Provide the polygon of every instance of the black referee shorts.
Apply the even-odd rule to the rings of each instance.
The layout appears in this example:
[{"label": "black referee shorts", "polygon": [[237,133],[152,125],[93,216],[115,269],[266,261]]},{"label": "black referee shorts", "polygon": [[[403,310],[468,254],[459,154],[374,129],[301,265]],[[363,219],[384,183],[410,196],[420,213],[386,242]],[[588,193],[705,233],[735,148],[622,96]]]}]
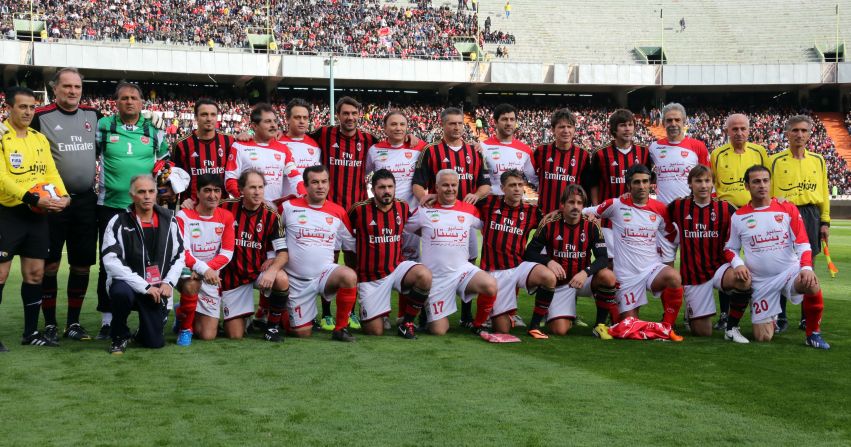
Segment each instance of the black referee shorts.
[{"label": "black referee shorts", "polygon": [[49,250],[49,240],[47,216],[31,211],[27,205],[23,204],[13,207],[0,206],[0,263],[10,261],[17,255],[26,258],[47,259]]},{"label": "black referee shorts", "polygon": [[63,247],[67,245],[68,261],[70,265],[79,266],[90,266],[95,264],[97,260],[97,244],[98,230],[96,216],[96,209],[97,197],[94,192],[90,191],[80,194],[72,195],[70,205],[61,212],[48,214],[50,238],[50,248],[47,263],[59,262],[61,260]]},{"label": "black referee shorts", "polygon": [[814,205],[799,205],[797,207],[803,219],[813,256],[815,256],[821,252],[820,227],[820,217],[821,213],[818,207]]}]

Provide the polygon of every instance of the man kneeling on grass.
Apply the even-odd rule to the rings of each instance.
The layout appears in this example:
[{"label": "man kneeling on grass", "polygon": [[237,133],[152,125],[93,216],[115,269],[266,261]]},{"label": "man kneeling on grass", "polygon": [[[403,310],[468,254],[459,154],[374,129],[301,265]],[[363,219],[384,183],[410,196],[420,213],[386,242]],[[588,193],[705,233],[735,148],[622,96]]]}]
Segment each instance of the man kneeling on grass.
[{"label": "man kneeling on grass", "polygon": [[111,328],[112,343],[109,352],[113,354],[123,354],[131,338],[127,320],[132,310],[137,310],[139,314],[139,329],[135,336],[136,341],[149,348],[160,348],[164,346],[163,328],[168,314],[168,301],[184,267],[183,241],[176,219],[168,209],[156,205],[157,191],[156,181],[149,175],[133,176],[130,182],[131,207],[113,217],[107,225],[102,248],[103,263],[107,274],[107,289],[112,303],[113,317]]}]

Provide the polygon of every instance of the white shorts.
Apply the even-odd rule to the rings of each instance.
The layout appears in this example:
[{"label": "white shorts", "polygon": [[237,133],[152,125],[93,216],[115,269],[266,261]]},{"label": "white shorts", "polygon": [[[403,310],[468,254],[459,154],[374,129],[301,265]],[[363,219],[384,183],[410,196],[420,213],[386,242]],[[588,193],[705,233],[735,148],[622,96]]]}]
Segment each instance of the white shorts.
[{"label": "white shorts", "polygon": [[411,268],[415,267],[418,263],[411,261],[402,261],[391,274],[378,280],[358,283],[358,297],[360,304],[360,317],[363,322],[387,315],[391,310],[391,298],[392,290],[402,292],[402,281]]},{"label": "white shorts", "polygon": [[786,271],[769,278],[759,278],[752,275],[752,284],[753,294],[751,304],[751,317],[752,323],[757,324],[766,323],[773,320],[776,315],[780,314],[781,310],[780,303],[780,295],[784,296],[795,305],[800,304],[803,300],[803,295],[796,292],[794,287],[794,283],[801,268],[797,265],[792,265]]},{"label": "white shorts", "polygon": [[419,262],[420,258],[420,236],[413,233],[403,232],[402,239],[402,255],[405,260]]},{"label": "white shorts", "polygon": [[[260,279],[259,275],[253,283],[245,284],[232,289],[221,292],[221,300],[214,300],[210,297],[199,294],[198,305],[195,311],[214,318],[219,318],[219,311],[225,321],[251,315],[254,311],[254,291]],[[219,302],[221,306],[219,310]]]},{"label": "white shorts", "polygon": [[290,291],[287,306],[289,317],[290,328],[295,329],[303,327],[312,323],[315,318],[317,313],[316,302],[315,295],[320,295],[329,302],[335,294],[326,294],[325,291],[328,280],[334,270],[341,265],[332,263],[325,266],[318,277],[311,279],[301,279],[291,275],[289,277]]},{"label": "white shorts", "polygon": [[575,318],[576,314],[576,300],[577,296],[592,297],[591,283],[593,279],[593,275],[587,278],[581,289],[576,289],[567,285],[563,285],[556,288],[555,292],[546,317],[547,322],[557,319],[564,318]]},{"label": "white shorts", "polygon": [[612,229],[603,227],[602,232],[607,249],[607,253],[610,258],[613,257],[614,250],[613,246],[613,242],[614,234]]},{"label": "white shorts", "polygon": [[[649,266],[643,273],[627,279],[618,278],[620,282],[620,286],[616,294],[620,314],[647,304],[647,300],[646,291],[651,291],[652,283],[656,277],[667,265],[658,262]],[[661,292],[653,294],[659,296]]]},{"label": "white shorts", "polygon": [[701,284],[695,285],[684,285],[684,296],[686,307],[686,314],[689,319],[697,319],[715,315],[716,310],[713,290],[721,290],[722,280],[725,273],[732,266],[728,263],[725,263],[716,270],[712,279]]},{"label": "white shorts", "polygon": [[426,307],[427,319],[429,323],[449,316],[457,311],[457,306],[455,300],[456,295],[460,296],[464,302],[471,302],[472,296],[466,296],[465,291],[469,283],[477,273],[483,271],[471,263],[467,263],[460,268],[456,273],[439,276],[434,276]]},{"label": "white shorts", "polygon": [[499,270],[487,272],[496,279],[498,293],[491,316],[496,316],[517,310],[517,289],[520,288],[526,289],[529,293],[534,293],[534,290],[529,290],[527,286],[527,280],[533,269],[540,264],[524,261],[515,268],[504,270]]}]

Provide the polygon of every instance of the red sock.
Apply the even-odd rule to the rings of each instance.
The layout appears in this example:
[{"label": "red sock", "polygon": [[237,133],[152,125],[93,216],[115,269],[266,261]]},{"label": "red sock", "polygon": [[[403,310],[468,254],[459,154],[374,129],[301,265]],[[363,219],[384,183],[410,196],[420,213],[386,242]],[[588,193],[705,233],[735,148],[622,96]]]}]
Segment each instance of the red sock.
[{"label": "red sock", "polygon": [[408,306],[408,298],[406,294],[400,293],[398,297],[398,305],[397,318],[403,317],[406,314]]},{"label": "red sock", "polygon": [[489,295],[479,294],[476,303],[476,313],[473,324],[476,327],[482,327],[493,309],[496,299],[496,295]]},{"label": "red sock", "polygon": [[354,286],[351,288],[341,288],[337,291],[336,298],[336,324],[334,330],[338,331],[348,326],[349,316],[356,302],[357,290]]},{"label": "red sock", "polygon": [[180,326],[182,330],[192,330],[193,328],[194,318],[197,306],[198,294],[193,294],[195,295],[182,294],[180,298],[180,304],[179,308],[180,316]]},{"label": "red sock", "polygon": [[822,290],[815,294],[806,294],[803,299],[802,310],[806,320],[806,335],[809,336],[816,332],[820,332],[820,325],[824,307]]},{"label": "red sock", "polygon": [[670,288],[664,289],[661,295],[661,299],[664,311],[662,322],[671,326],[675,324],[678,315],[683,301],[683,288],[681,287],[676,289]]},{"label": "red sock", "polygon": [[255,313],[255,319],[261,319],[265,317],[268,311],[270,304],[269,297],[268,297],[261,293],[259,298],[258,307]]},{"label": "red sock", "polygon": [[281,325],[283,328],[285,333],[287,333],[291,330],[289,319],[289,315],[287,310],[284,310],[281,316]]}]

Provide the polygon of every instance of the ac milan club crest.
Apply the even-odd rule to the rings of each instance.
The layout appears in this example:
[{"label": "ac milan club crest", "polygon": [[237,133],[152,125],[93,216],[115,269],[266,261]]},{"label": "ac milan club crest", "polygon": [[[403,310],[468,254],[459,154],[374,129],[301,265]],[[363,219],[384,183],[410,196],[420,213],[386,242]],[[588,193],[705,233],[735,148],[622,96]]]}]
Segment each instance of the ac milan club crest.
[{"label": "ac milan club crest", "polygon": [[263,228],[262,222],[258,222],[256,226],[256,231],[257,233],[261,233]]},{"label": "ac milan club crest", "polygon": [[471,158],[468,154],[465,158],[465,159],[468,164],[472,162]]},{"label": "ac milan club crest", "polygon": [[396,223],[397,225],[401,225],[401,216],[397,215],[395,218]]},{"label": "ac milan club crest", "polygon": [[521,211],[519,214],[519,220],[522,221],[525,219],[525,213]]},{"label": "ac milan club crest", "polygon": [[584,232],[580,234],[580,242],[584,243],[586,240],[586,235]]},{"label": "ac milan club crest", "polygon": [[575,167],[576,163],[576,159],[575,158],[571,158],[570,162],[570,166],[573,167]]},{"label": "ac milan club crest", "polygon": [[362,145],[359,141],[356,145],[356,149],[359,153],[362,149]]},{"label": "ac milan club crest", "polygon": [[217,151],[218,156],[221,157],[223,156],[223,150],[222,148],[218,148]]},{"label": "ac milan club crest", "polygon": [[89,122],[85,122],[84,127],[87,132],[91,132],[92,130],[92,126]]}]

